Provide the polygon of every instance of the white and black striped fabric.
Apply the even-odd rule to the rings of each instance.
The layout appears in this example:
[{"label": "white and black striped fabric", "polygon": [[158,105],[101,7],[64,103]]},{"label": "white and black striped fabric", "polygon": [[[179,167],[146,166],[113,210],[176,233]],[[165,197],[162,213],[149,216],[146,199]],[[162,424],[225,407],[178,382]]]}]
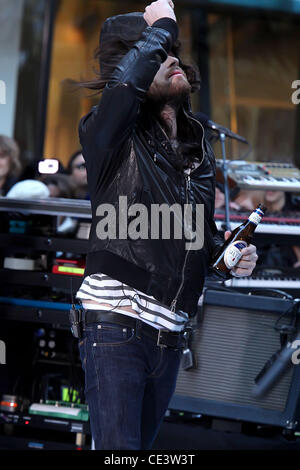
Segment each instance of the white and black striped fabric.
[{"label": "white and black striped fabric", "polygon": [[[111,311],[133,317],[137,317],[142,321],[158,329],[163,328],[172,331],[182,331],[188,319],[188,314],[182,311],[174,313],[167,307],[163,305],[154,298],[143,293],[117,280],[115,280],[104,274],[98,273],[86,277],[77,293],[76,297],[81,300],[82,304],[85,309],[94,310],[98,309]],[[92,300],[100,304],[105,303],[109,304],[113,306],[113,310],[107,306],[85,303],[85,300]],[[125,306],[130,307],[135,311],[137,315],[122,309]]]}]

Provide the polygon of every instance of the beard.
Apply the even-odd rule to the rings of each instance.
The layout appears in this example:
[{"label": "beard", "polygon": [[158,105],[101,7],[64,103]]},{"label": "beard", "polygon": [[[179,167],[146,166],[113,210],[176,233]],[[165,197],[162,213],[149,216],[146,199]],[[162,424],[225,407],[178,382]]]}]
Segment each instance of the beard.
[{"label": "beard", "polygon": [[151,114],[158,122],[170,138],[172,131],[172,122],[170,126],[171,119],[163,115],[167,106],[171,107],[175,110],[176,114],[180,121],[176,131],[177,137],[176,136],[177,145],[175,149],[173,146],[174,155],[169,153],[168,158],[176,169],[180,171],[189,167],[192,163],[191,155],[195,155],[195,150],[199,153],[199,147],[198,143],[194,144],[193,141],[194,136],[190,136],[191,132],[190,125],[182,112],[184,107],[188,104],[191,91],[191,86],[187,80],[176,80],[170,83],[153,82],[147,94],[147,99],[145,105],[147,112]]},{"label": "beard", "polygon": [[153,84],[148,91],[147,96],[147,100],[153,104],[156,109],[163,109],[167,105],[171,106],[176,109],[179,109],[187,100],[190,94],[191,90],[191,86],[188,81],[179,81],[179,83],[172,83],[163,85]]}]

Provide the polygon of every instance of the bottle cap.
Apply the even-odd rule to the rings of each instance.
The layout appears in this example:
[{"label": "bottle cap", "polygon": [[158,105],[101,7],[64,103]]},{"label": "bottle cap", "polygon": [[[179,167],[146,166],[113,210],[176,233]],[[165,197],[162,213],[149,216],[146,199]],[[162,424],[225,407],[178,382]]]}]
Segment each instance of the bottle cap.
[{"label": "bottle cap", "polygon": [[267,210],[267,208],[263,203],[259,203],[261,204],[258,204],[257,209],[258,209],[264,213],[265,214]]}]

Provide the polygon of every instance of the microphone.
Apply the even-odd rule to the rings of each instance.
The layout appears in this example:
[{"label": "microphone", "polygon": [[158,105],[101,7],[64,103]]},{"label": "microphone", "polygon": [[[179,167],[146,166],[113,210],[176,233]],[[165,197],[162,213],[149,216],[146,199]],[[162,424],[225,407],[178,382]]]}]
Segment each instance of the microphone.
[{"label": "microphone", "polygon": [[243,137],[233,132],[229,129],[218,124],[209,119],[209,117],[205,114],[201,112],[197,112],[196,114],[195,112],[195,116],[201,123],[201,124],[219,133],[223,133],[227,136],[231,138],[239,141],[248,145],[249,145],[249,142]]},{"label": "microphone", "polygon": [[255,381],[256,382],[252,390],[252,395],[256,398],[260,398],[264,396],[274,384],[282,375],[289,366],[293,365],[292,357],[295,352],[295,348],[292,344],[300,344],[300,332],[293,342],[287,342],[285,346],[276,352],[267,362],[261,371],[256,378]]}]

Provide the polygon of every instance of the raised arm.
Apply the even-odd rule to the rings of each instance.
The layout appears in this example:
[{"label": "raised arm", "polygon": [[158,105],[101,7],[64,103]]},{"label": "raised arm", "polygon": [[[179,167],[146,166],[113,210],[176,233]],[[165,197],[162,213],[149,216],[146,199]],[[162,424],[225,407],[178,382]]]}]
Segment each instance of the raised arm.
[{"label": "raised arm", "polygon": [[175,14],[168,0],[159,0],[146,7],[144,17],[147,24],[141,38],[122,59],[115,69],[103,92],[99,105],[94,107],[88,114],[81,119],[79,126],[79,132],[81,143],[84,147],[86,139],[93,140],[93,144],[101,152],[106,152],[116,148],[128,138],[133,130],[140,103],[144,98],[162,62],[166,60],[173,43],[177,40],[178,31]]}]

